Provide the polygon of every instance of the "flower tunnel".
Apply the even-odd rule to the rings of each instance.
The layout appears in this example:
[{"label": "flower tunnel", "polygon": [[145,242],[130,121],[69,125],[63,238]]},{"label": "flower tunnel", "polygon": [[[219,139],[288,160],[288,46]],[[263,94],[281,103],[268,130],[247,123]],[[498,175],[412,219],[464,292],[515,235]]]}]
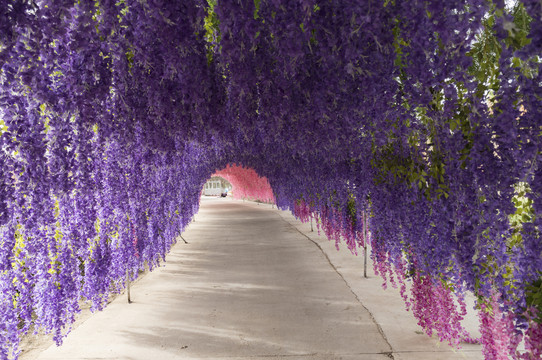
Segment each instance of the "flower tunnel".
[{"label": "flower tunnel", "polygon": [[[303,222],[313,218],[332,241],[345,242],[353,253],[366,244],[369,232],[375,271],[398,287],[425,331],[455,345],[470,339],[458,322],[464,312],[463,297],[468,291],[476,295],[485,358],[540,358],[542,339],[542,60],[542,6],[539,0],[499,1],[471,0],[383,1],[254,0],[113,1],[44,0],[0,2],[0,358],[15,354],[21,337],[33,328],[51,332],[60,344],[79,309],[79,300],[89,301],[96,310],[104,307],[109,292],[122,290],[127,272],[133,280],[144,266],[157,267],[197,211],[202,187],[214,173],[236,185],[235,196],[274,202],[278,208],[292,210]],[[519,342],[525,344],[525,351],[517,351]]]}]

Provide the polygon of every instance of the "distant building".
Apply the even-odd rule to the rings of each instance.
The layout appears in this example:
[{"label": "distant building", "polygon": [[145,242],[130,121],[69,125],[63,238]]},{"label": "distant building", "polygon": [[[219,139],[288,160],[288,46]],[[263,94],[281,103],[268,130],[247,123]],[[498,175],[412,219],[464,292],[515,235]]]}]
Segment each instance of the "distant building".
[{"label": "distant building", "polygon": [[203,194],[209,196],[219,196],[227,191],[228,195],[231,195],[232,189],[232,185],[226,180],[220,177],[212,177],[204,184],[204,190]]}]

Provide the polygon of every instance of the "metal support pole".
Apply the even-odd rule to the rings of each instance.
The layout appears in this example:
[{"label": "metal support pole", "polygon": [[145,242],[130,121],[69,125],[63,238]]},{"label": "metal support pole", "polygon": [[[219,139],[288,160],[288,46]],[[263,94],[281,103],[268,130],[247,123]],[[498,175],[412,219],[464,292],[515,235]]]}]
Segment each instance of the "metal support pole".
[{"label": "metal support pole", "polygon": [[129,274],[129,270],[127,267],[126,274],[126,281],[127,295],[127,299],[128,303],[131,303],[130,290],[130,281]]},{"label": "metal support pole", "polygon": [[363,213],[363,217],[364,239],[364,277],[367,278],[367,234],[367,224],[366,215],[367,214]]},{"label": "metal support pole", "polygon": [[365,243],[364,248],[364,276],[365,278],[369,277],[367,275],[367,246]]},{"label": "metal support pole", "polygon": [[313,220],[312,215],[310,218],[311,232],[313,232]]}]

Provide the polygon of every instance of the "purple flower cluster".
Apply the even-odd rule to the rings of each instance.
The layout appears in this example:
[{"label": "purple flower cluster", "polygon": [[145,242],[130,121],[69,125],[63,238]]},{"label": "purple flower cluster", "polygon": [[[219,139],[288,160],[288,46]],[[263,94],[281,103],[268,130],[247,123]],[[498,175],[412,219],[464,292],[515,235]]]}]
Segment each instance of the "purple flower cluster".
[{"label": "purple flower cluster", "polygon": [[[275,0],[209,1],[23,0],[0,2],[0,354],[16,353],[19,337],[33,328],[52,332],[59,343],[68,330],[82,298],[100,309],[110,291],[120,290],[127,271],[133,279],[139,268],[158,265],[197,210],[202,186],[212,174],[232,164],[241,164],[269,181],[273,194],[266,187],[264,197],[275,200],[279,207],[318,218],[325,231],[337,241],[345,238],[351,251],[364,244],[367,227],[371,229],[373,257],[382,270],[395,268],[399,280],[413,277],[422,287],[431,283],[438,288],[421,292],[412,305],[425,309],[433,299],[444,309],[448,295],[438,289],[440,281],[456,292],[473,291],[483,300],[500,293],[495,306],[512,319],[507,332],[521,332],[533,344],[541,343],[539,323],[526,316],[528,307],[541,311],[533,285],[542,278],[542,133],[542,64],[540,56],[542,37],[542,6],[539,0],[522,0],[509,9],[504,1],[464,0],[355,1]],[[443,333],[445,338],[456,336],[453,329]]]},{"label": "purple flower cluster", "polygon": [[301,222],[308,222],[315,219],[318,235],[322,229],[328,239],[335,241],[337,250],[339,250],[340,241],[344,241],[351,252],[356,255],[358,247],[364,247],[367,236],[367,229],[361,225],[357,228],[356,223],[362,224],[363,218],[363,214],[358,215],[351,213],[342,214],[337,209],[325,207],[318,209],[313,208],[300,199],[295,202],[292,212]]}]

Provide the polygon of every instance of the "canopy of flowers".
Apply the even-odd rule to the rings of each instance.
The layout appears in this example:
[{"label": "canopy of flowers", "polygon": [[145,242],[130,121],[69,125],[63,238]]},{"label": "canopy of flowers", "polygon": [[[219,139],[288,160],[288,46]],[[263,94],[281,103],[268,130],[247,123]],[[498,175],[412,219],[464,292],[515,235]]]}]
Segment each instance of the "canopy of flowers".
[{"label": "canopy of flowers", "polygon": [[[198,209],[200,192],[207,178],[221,169],[233,180],[239,173],[226,165],[239,164],[266,178],[274,191],[263,196],[286,208],[314,217],[334,238],[346,237],[351,250],[364,243],[367,227],[371,229],[374,262],[380,274],[402,282],[412,280],[412,295],[402,292],[426,331],[450,342],[465,336],[456,324],[463,311],[451,309],[452,294],[476,293],[480,312],[484,350],[487,359],[541,355],[542,265],[542,88],[541,83],[542,5],[539,0],[523,0],[505,4],[504,0],[292,0],[190,0],[174,1],[152,0],[16,0],[0,2],[0,346],[2,357],[17,353],[19,337],[33,328],[52,332],[60,343],[83,299],[101,309],[109,292],[121,289],[126,272],[134,276],[144,265],[157,266]],[[516,345],[523,338],[528,353],[516,353]]]}]

